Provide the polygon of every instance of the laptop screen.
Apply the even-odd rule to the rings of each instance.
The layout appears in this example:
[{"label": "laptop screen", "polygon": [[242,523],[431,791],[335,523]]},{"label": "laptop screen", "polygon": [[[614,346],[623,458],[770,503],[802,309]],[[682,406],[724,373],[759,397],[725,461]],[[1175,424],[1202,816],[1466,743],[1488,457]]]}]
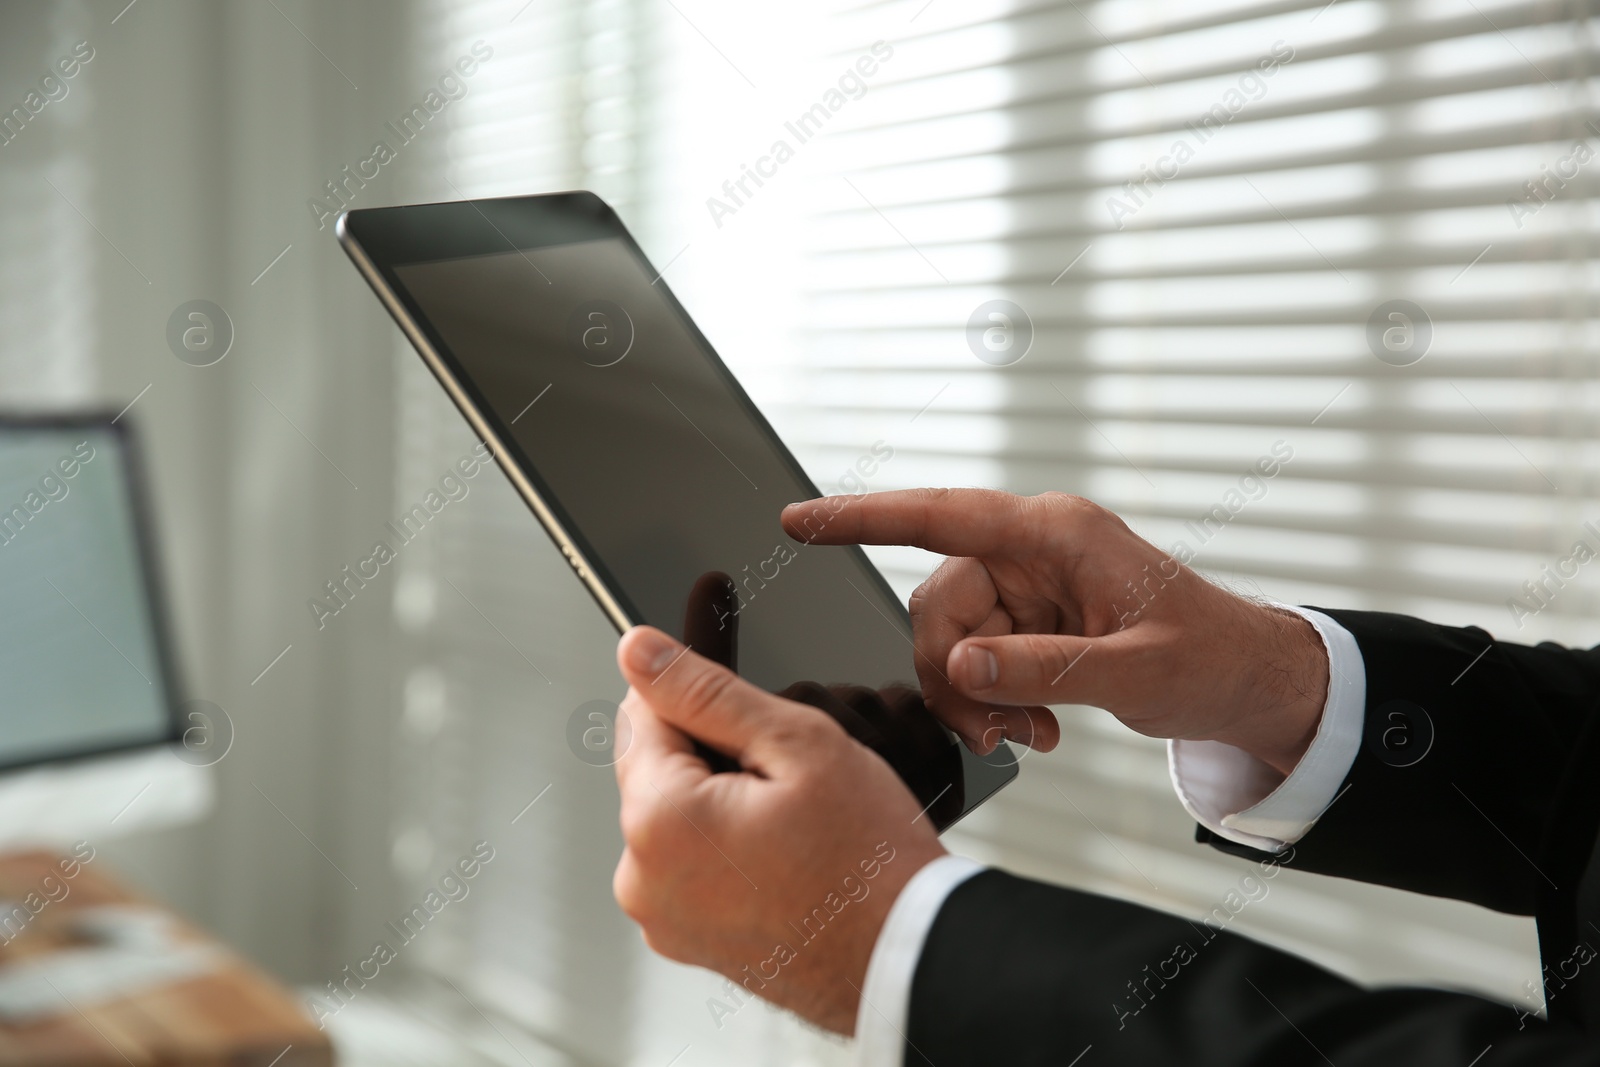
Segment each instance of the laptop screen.
[{"label": "laptop screen", "polygon": [[125,432],[106,420],[0,421],[0,687],[0,768],[172,740],[175,730],[162,635],[144,552],[140,516]]}]

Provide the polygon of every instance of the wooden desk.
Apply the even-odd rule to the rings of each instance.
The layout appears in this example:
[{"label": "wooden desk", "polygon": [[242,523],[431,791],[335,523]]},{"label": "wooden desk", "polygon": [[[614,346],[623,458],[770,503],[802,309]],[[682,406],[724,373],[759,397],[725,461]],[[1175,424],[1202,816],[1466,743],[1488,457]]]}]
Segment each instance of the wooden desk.
[{"label": "wooden desk", "polygon": [[[4,1067],[168,1067],[331,1067],[335,1060],[327,1035],[317,1028],[297,998],[238,955],[224,951],[221,965],[208,973],[99,1004],[64,1005],[62,1014],[21,1026],[0,1022],[0,1064]],[[0,943],[0,967],[17,960],[42,956],[77,943],[73,928],[74,911],[101,904],[156,906],[118,885],[99,858],[81,865],[72,879],[62,878],[59,857],[46,851],[0,855],[0,899],[24,900],[29,892],[38,893],[47,875],[71,887],[65,898],[45,905],[8,943]],[[174,918],[179,939],[217,946],[214,941],[193,927]]]}]

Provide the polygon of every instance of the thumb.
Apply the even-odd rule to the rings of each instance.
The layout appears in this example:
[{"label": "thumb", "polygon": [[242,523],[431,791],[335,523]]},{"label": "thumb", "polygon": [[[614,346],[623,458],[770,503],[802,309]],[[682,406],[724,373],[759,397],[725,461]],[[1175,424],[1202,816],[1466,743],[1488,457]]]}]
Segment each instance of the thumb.
[{"label": "thumb", "polygon": [[965,639],[952,647],[947,664],[950,680],[962,694],[987,703],[1024,705],[1074,703],[1103,706],[1103,690],[1110,657],[1109,639],[1047,634],[1018,634]]},{"label": "thumb", "polygon": [[659,719],[724,753],[752,765],[759,762],[753,749],[761,748],[759,739],[790,711],[780,699],[738,677],[732,671],[697,654],[658,629],[640,625],[625,632],[618,645],[618,665],[636,696],[646,702]]}]

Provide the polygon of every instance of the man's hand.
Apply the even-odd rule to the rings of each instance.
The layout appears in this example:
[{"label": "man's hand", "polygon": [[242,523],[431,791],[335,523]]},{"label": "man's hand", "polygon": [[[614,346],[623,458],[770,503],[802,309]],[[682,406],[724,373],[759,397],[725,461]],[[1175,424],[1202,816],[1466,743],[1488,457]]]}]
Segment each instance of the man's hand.
[{"label": "man's hand", "polygon": [[[664,956],[717,971],[748,991],[836,1032],[851,1034],[870,955],[891,905],[912,874],[945,851],[915,798],[884,761],[853,739],[823,711],[768,694],[650,627],[635,627],[619,642],[618,663],[631,688],[622,706],[631,736],[617,766],[625,847],[612,884],[620,907],[641,926],[647,945]],[[738,761],[740,771],[714,774],[695,753],[691,737]]]},{"label": "man's hand", "polygon": [[1140,733],[1165,738],[1214,739],[1238,746],[1287,775],[1314,738],[1328,687],[1327,655],[1313,627],[1299,616],[1240,598],[1206,581],[1131,531],[1116,515],[1082,498],[1052,492],[1030,498],[980,489],[927,489],[830,498],[790,505],[782,515],[789,535],[812,544],[909,544],[951,557],[911,596],[917,669],[930,709],[976,751],[989,752],[1002,736],[1047,751],[1059,741],[1059,726],[1044,704],[1079,703],[1105,708]]}]

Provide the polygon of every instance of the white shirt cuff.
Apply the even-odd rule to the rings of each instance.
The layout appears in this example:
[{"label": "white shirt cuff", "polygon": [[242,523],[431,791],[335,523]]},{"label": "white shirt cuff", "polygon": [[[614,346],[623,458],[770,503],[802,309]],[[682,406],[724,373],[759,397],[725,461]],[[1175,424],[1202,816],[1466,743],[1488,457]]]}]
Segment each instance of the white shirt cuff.
[{"label": "white shirt cuff", "polygon": [[856,1067],[903,1067],[912,983],[928,932],[951,891],[986,867],[968,858],[947,854],[923,866],[904,887],[884,922],[869,962],[856,1021]]},{"label": "white shirt cuff", "polygon": [[1356,757],[1363,734],[1366,698],[1364,663],[1354,637],[1334,620],[1320,612],[1288,605],[1278,605],[1305,617],[1318,631],[1329,658],[1329,689],[1316,737],[1291,774],[1285,777],[1263,762],[1233,746],[1214,741],[1177,740],[1169,741],[1169,772],[1183,807],[1196,821],[1225,840],[1276,853],[1303,837],[1335,799]]}]

